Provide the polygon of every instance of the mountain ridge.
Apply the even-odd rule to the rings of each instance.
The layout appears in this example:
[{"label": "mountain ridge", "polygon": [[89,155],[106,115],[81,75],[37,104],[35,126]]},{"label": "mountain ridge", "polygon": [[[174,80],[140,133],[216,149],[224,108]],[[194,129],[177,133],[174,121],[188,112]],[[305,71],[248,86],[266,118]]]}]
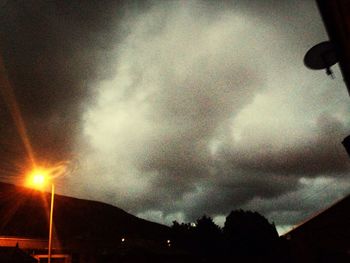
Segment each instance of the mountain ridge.
[{"label": "mountain ridge", "polygon": [[[106,241],[110,241],[124,237],[128,237],[152,240],[163,240],[169,237],[171,229],[167,226],[145,220],[130,214],[115,206],[98,201],[88,200],[60,195],[56,194],[54,202],[54,232],[56,237],[60,239],[102,240]],[[18,236],[34,238],[47,238],[48,232],[50,204],[50,193],[37,191],[32,189],[5,183],[0,183],[0,218],[2,218],[0,225],[0,236]]]}]

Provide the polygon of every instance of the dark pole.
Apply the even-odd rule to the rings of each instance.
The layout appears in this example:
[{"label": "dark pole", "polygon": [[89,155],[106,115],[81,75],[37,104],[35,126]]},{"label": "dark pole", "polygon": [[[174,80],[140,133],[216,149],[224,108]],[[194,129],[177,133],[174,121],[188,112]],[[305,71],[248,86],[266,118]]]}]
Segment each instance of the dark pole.
[{"label": "dark pole", "polygon": [[331,41],[334,45],[339,60],[339,64],[343,77],[345,83],[350,95],[350,0],[316,0],[317,4],[327,32],[329,37]]}]

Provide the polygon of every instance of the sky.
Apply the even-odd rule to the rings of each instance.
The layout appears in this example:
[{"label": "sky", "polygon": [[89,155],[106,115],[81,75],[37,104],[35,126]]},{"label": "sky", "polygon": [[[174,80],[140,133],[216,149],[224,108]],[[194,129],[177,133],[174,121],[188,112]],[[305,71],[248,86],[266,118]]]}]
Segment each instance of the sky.
[{"label": "sky", "polygon": [[[0,48],[9,79],[23,118],[36,161],[44,164],[67,166],[66,175],[57,179],[57,191],[61,194],[106,202],[145,219],[170,225],[173,221],[192,222],[206,213],[222,226],[230,210],[241,209],[258,211],[277,225],[280,234],[300,223],[349,193],[349,159],[341,143],[350,130],[349,113],[349,96],[338,67],[334,66],[335,79],[331,79],[322,71],[308,70],[303,63],[303,57],[310,47],[328,39],[315,2],[302,0],[278,1],[236,0],[226,1],[71,1],[16,0],[0,2]],[[28,163],[28,154],[8,107],[8,98],[0,97],[0,169],[3,180],[15,182]]]}]

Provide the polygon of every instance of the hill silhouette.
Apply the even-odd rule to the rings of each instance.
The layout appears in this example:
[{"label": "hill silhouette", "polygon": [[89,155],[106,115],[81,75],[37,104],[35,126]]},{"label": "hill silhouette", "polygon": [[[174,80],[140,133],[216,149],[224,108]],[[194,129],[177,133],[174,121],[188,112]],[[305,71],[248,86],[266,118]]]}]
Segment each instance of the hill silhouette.
[{"label": "hill silhouette", "polygon": [[[95,201],[86,200],[59,195],[55,195],[54,220],[54,230],[58,239],[102,240],[107,241],[115,240],[122,237],[128,237],[152,240],[163,240],[169,237],[170,233],[170,228],[166,226],[141,219],[126,212],[121,209],[111,205]],[[50,205],[50,193],[41,192],[27,188],[4,183],[0,183],[0,226],[0,236],[17,236],[35,238],[47,238],[48,232],[49,213]]]}]

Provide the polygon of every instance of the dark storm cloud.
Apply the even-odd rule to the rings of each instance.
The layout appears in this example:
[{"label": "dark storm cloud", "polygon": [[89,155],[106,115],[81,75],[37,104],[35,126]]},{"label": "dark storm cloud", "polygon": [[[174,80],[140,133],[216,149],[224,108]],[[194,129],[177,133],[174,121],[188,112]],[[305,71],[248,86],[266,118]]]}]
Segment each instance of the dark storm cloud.
[{"label": "dark storm cloud", "polygon": [[[348,157],[340,141],[348,134],[348,129],[342,122],[331,116],[323,115],[318,118],[316,126],[317,128],[311,138],[300,138],[301,142],[287,146],[283,144],[276,148],[273,144],[265,141],[254,141],[252,142],[246,141],[245,149],[240,149],[240,151],[231,153],[233,161],[241,168],[254,173],[259,172],[264,172],[274,174],[305,176],[317,176],[321,174],[326,174],[330,175],[341,174],[349,170],[349,166]],[[284,140],[288,141],[287,136]]]},{"label": "dark storm cloud", "polygon": [[277,224],[280,225],[293,225],[298,224],[314,216],[321,211],[326,209],[337,201],[341,199],[349,193],[348,191],[350,183],[345,173],[341,178],[324,177],[320,176],[318,179],[302,178],[300,181],[300,187],[295,191],[288,192],[277,199],[271,200],[265,200],[261,198],[256,198],[244,206],[247,209],[255,209],[267,216]]},{"label": "dark storm cloud", "polygon": [[[231,171],[231,174],[222,173],[218,175],[225,178],[217,178],[216,181],[208,181],[201,186],[203,194],[196,202],[194,202],[185,209],[187,219],[193,221],[198,218],[203,214],[206,214],[214,216],[221,215],[227,215],[231,210],[236,209],[243,208],[255,198],[260,198],[264,200],[268,200],[295,190],[299,186],[297,178],[283,178],[265,173],[259,173],[249,174],[249,172],[242,170],[236,169]],[[255,211],[258,207],[254,207]]]},{"label": "dark storm cloud", "polygon": [[[79,122],[83,104],[89,94],[88,84],[107,77],[110,75],[109,51],[117,36],[111,34],[111,26],[115,24],[118,15],[122,16],[122,4],[115,1],[8,1],[2,5],[0,12],[0,21],[1,51],[6,63],[9,77],[28,128],[29,134],[39,159],[43,156],[52,161],[59,161],[66,158],[72,149],[72,143],[77,133],[77,126]],[[2,127],[1,134],[6,133],[12,121],[6,120],[6,127]]]}]

